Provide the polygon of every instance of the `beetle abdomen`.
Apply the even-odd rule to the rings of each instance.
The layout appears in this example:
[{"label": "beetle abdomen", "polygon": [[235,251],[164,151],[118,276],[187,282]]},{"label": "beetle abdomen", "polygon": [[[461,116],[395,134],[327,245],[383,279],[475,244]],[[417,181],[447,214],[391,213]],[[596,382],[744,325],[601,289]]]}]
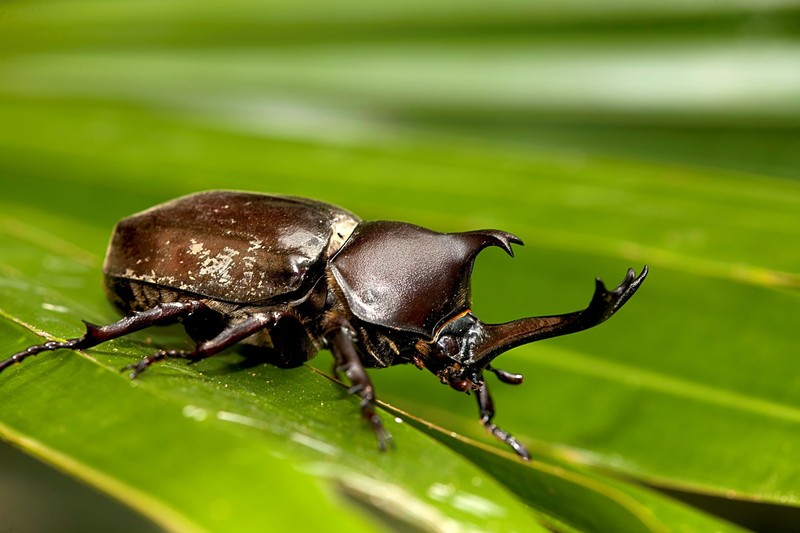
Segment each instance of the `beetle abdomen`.
[{"label": "beetle abdomen", "polygon": [[174,289],[134,280],[109,276],[105,276],[106,292],[109,299],[123,314],[128,314],[145,311],[159,304],[194,299],[190,294]]},{"label": "beetle abdomen", "polygon": [[106,277],[136,280],[220,300],[241,303],[257,303],[309,290],[324,271],[326,258],[338,249],[360,220],[356,216],[335,206],[307,199],[228,191],[212,191],[179,198],[122,220],[115,228],[104,265]]}]

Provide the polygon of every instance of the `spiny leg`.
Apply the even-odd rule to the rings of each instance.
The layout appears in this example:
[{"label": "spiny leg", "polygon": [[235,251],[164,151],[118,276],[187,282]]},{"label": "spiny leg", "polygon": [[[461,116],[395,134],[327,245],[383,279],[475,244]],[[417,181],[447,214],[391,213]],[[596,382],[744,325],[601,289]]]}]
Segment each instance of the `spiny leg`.
[{"label": "spiny leg", "polygon": [[507,444],[524,460],[530,460],[530,455],[526,447],[519,442],[515,437],[492,422],[495,412],[492,399],[487,386],[484,382],[478,390],[476,397],[478,404],[481,418],[480,419],[481,424],[494,436]]},{"label": "spiny leg", "polygon": [[192,301],[164,303],[145,311],[129,315],[114,323],[104,326],[100,326],[84,321],[86,332],[82,337],[62,341],[50,341],[39,345],[35,345],[13,355],[4,361],[0,363],[0,372],[13,365],[21,362],[25,359],[45,351],[51,351],[59,349],[69,349],[76,350],[89,348],[99,344],[140,330],[151,326],[168,324],[206,307],[200,300],[190,300]]},{"label": "spiny leg", "polygon": [[143,358],[136,363],[124,367],[122,371],[132,370],[129,376],[133,379],[155,362],[171,358],[189,359],[190,364],[212,356],[261,330],[273,325],[280,319],[280,314],[276,312],[251,314],[240,322],[226,328],[218,335],[212,339],[198,343],[193,351],[175,350],[162,350]]},{"label": "spiny leg", "polygon": [[330,348],[336,360],[337,370],[342,370],[352,385],[348,392],[352,394],[358,394],[361,398],[360,404],[362,415],[371,425],[377,437],[379,449],[383,451],[392,440],[391,434],[384,427],[375,409],[375,399],[374,388],[355,348],[350,325],[344,322],[327,333],[331,339]]}]

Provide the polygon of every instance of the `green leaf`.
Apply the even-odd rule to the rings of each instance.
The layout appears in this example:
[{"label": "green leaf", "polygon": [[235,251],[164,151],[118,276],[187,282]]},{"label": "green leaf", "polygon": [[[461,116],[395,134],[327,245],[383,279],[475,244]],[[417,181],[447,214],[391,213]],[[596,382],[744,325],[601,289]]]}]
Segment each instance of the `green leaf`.
[{"label": "green leaf", "polygon": [[[612,286],[630,266],[650,265],[651,273],[638,295],[609,323],[587,332],[514,350],[497,360],[501,368],[526,373],[526,384],[514,389],[490,380],[500,424],[529,445],[536,458],[529,466],[506,454],[478,425],[473,400],[439,385],[435,377],[403,367],[371,372],[379,395],[403,422],[383,413],[398,446],[382,455],[345,389],[306,367],[287,371],[255,365],[232,353],[189,367],[179,363],[162,364],[132,383],[117,369],[159,347],[185,344],[181,331],[151,331],[80,353],[43,354],[0,375],[0,436],[114,496],[172,530],[249,530],[268,523],[289,528],[301,517],[312,527],[445,529],[606,531],[733,530],[729,525],[637,485],[643,483],[695,493],[797,506],[800,393],[795,319],[800,278],[800,182],[775,176],[798,177],[798,100],[796,8],[752,2],[672,4],[645,2],[538,4],[468,2],[455,11],[420,1],[391,6],[345,2],[334,17],[318,3],[198,2],[191,10],[176,2],[81,2],[9,2],[0,12],[0,177],[0,358],[45,339],[79,336],[81,319],[105,324],[117,318],[103,297],[100,268],[109,233],[118,218],[195,189],[232,188],[303,195],[337,203],[368,219],[402,219],[447,232],[491,226],[513,232],[527,242],[512,261],[498,250],[481,253],[473,277],[474,312],[489,323],[584,308],[598,275]],[[331,361],[324,353],[312,363],[326,373]]]},{"label": "green leaf", "polygon": [[[175,512],[189,515],[203,527],[210,527],[215,516],[194,516],[195,508],[186,509],[187,502],[175,499],[180,487],[186,486],[184,479],[174,479],[174,485],[166,483],[155,473],[166,467],[156,462],[151,470],[142,467],[150,461],[138,462],[133,470],[141,477],[130,478],[128,457],[137,455],[128,446],[108,443],[108,435],[124,435],[123,441],[135,443],[134,449],[142,448],[150,439],[155,427],[154,420],[165,417],[159,422],[171,431],[158,436],[157,448],[167,449],[169,440],[185,441],[171,432],[172,428],[195,424],[194,416],[203,417],[202,423],[213,419],[214,426],[221,426],[229,431],[242,431],[237,425],[225,417],[247,421],[248,442],[252,441],[253,454],[259,457],[270,454],[264,451],[279,448],[282,454],[297,454],[302,445],[286,438],[286,434],[306,435],[293,429],[311,424],[314,429],[310,438],[319,448],[340,450],[342,454],[353,447],[352,434],[360,431],[361,443],[353,452],[353,457],[360,457],[356,463],[371,455],[380,461],[398,461],[394,465],[406,472],[408,467],[421,472],[430,472],[429,463],[415,464],[418,457],[437,457],[428,450],[421,452],[414,447],[414,441],[394,429],[398,443],[409,455],[395,456],[393,451],[386,455],[396,459],[387,459],[376,451],[373,437],[359,422],[355,402],[349,402],[345,413],[334,413],[328,407],[343,404],[342,393],[331,389],[325,381],[313,380],[307,373],[297,374],[304,369],[288,371],[258,367],[254,373],[237,370],[237,362],[215,363],[211,360],[203,365],[212,365],[211,369],[200,367],[212,377],[199,376],[192,370],[188,370],[180,364],[165,365],[168,370],[153,370],[133,385],[127,384],[125,376],[119,376],[116,371],[120,364],[120,357],[109,353],[108,349],[97,348],[89,353],[103,365],[100,369],[72,354],[62,354],[49,357],[43,356],[9,372],[14,378],[2,377],[9,381],[4,385],[2,393],[16,399],[20,390],[31,390],[30,395],[40,400],[36,401],[24,396],[19,403],[11,403],[4,399],[4,405],[13,406],[14,417],[9,412],[4,415],[7,436],[24,444],[30,440],[29,433],[36,434],[36,441],[48,441],[53,435],[40,435],[51,423],[42,428],[39,420],[68,419],[75,410],[56,385],[49,385],[48,380],[68,384],[70,390],[92,391],[92,403],[98,402],[106,408],[95,416],[102,420],[117,419],[117,425],[102,428],[105,444],[103,457],[85,456],[81,445],[89,429],[78,425],[82,435],[75,444],[56,439],[50,446],[59,449],[61,454],[80,454],[69,462],[78,461],[81,466],[74,468],[77,474],[100,483],[83,471],[84,465],[110,472],[115,477],[122,477],[125,484],[136,488],[136,493],[143,492],[149,496],[159,498]],[[5,314],[19,324],[38,324],[37,328],[45,328],[48,333],[64,338],[77,335],[79,331],[75,320],[69,317],[74,314],[99,323],[113,321],[113,315],[102,301],[98,277],[99,256],[83,250],[73,233],[98,236],[92,247],[102,250],[101,231],[81,231],[79,219],[71,222],[64,214],[57,214],[57,206],[65,197],[61,194],[48,205],[40,200],[38,207],[21,207],[19,203],[4,205],[4,212],[27,212],[29,223],[17,221],[9,227],[0,256],[4,259],[3,269],[6,273],[2,301],[13,303],[13,309],[4,309]],[[551,524],[565,524],[583,531],[586,524],[577,517],[552,508],[553,501],[568,509],[601,509],[592,513],[595,519],[609,527],[621,530],[620,520],[630,525],[622,529],[639,530],[656,530],[649,521],[637,517],[637,512],[623,508],[621,518],[618,512],[601,512],[609,505],[616,505],[613,500],[607,504],[602,488],[600,502],[587,506],[586,487],[577,492],[569,491],[569,498],[542,502],[528,496],[523,501],[544,512],[539,519]],[[464,462],[452,456],[448,459],[436,459],[437,471],[441,473],[440,463],[451,463],[458,475],[452,476],[445,473],[436,476],[437,481],[429,480],[428,486],[418,483],[404,490],[417,496],[421,488],[444,486],[433,491],[435,496],[451,495],[463,489],[451,486],[451,479],[466,479]],[[410,383],[419,383],[410,390],[418,391],[427,384],[435,384],[433,378],[414,374],[397,383],[405,402],[414,402],[419,394],[407,394]],[[134,342],[122,340],[112,343],[113,348],[124,353],[129,361],[154,349]],[[207,474],[212,480],[196,481],[197,485],[216,484],[216,478],[223,470],[231,479],[219,483],[233,483],[238,476],[244,475],[241,470],[230,466],[227,461]],[[363,182],[347,190],[359,192],[359,197],[352,200],[354,204],[365,203],[374,193],[386,198],[386,193],[380,193],[382,186],[378,184],[369,185]],[[200,436],[213,450],[231,447],[224,429],[213,436],[206,435]],[[506,505],[501,497],[493,498],[484,477],[470,475],[470,483],[481,478],[479,496],[496,505]],[[14,339],[7,349],[9,353],[35,341],[31,336],[8,333],[8,337]],[[197,476],[197,463],[220,465],[219,459],[212,459],[209,455],[188,460]],[[90,183],[81,187],[81,195],[98,198],[103,189]],[[170,403],[168,410],[157,402],[150,413],[144,409],[147,403],[142,395]],[[54,414],[51,405],[52,399],[42,395],[44,391],[50,391],[65,407]],[[132,505],[145,509],[154,508],[130,496],[111,491],[116,495],[125,498]],[[93,418],[82,413],[91,412],[84,404],[80,410],[82,422],[91,426]],[[381,383],[380,391],[388,398],[393,394],[392,386]],[[135,194],[120,196],[120,202],[139,202]],[[393,188],[394,194],[413,195],[419,193],[410,187],[403,192]],[[329,182],[325,190],[332,194],[336,193],[339,183]],[[402,369],[373,373],[378,380]],[[44,190],[58,190],[58,177],[54,177],[50,185]],[[385,474],[396,484],[400,483],[396,471]],[[309,396],[326,405],[310,411],[316,402],[309,402]],[[52,460],[57,458],[33,445],[37,452]],[[264,478],[271,487],[275,477],[264,472]],[[337,419],[348,423],[346,430],[331,421]],[[296,144],[295,149],[305,149],[312,153],[317,149]],[[364,467],[372,474],[377,465],[366,463]],[[451,427],[457,427],[457,419],[450,412]],[[162,342],[175,342],[175,336],[167,336]],[[190,452],[179,447],[181,459]],[[145,420],[143,425],[132,426],[132,421]],[[66,375],[54,375],[54,368],[60,372],[65,368]],[[54,238],[48,239],[42,231],[52,232]],[[255,468],[251,460],[247,464],[248,472]],[[126,427],[131,435],[125,435],[119,425]],[[247,514],[230,513],[227,519],[234,514],[245,519]],[[454,406],[453,412],[463,411],[463,406]],[[198,506],[209,510],[204,499]],[[29,230],[35,224],[44,229]],[[106,398],[115,398],[113,405],[107,402]],[[398,208],[386,205],[387,212]],[[417,211],[415,216],[420,217],[426,211]],[[557,394],[557,390],[548,390],[546,394]],[[241,439],[236,442],[236,449],[242,446]],[[498,476],[502,481],[514,476]],[[437,223],[438,217],[431,217],[431,223]],[[341,457],[337,457],[335,463],[339,468]],[[479,466],[484,467],[483,462],[473,459]],[[124,182],[118,181],[117,187],[124,187]],[[478,285],[476,299],[481,299]],[[219,420],[219,413],[232,413],[226,414]],[[262,141],[266,149],[270,142]],[[142,185],[131,183],[130,188]],[[421,412],[425,412],[427,407],[421,406]],[[164,493],[172,485],[172,492]],[[166,411],[169,416],[157,414]],[[131,205],[127,212],[136,209]],[[580,502],[575,504],[564,503],[573,501]],[[243,188],[252,184],[242,183]],[[12,331],[20,331],[17,325]],[[497,303],[504,301],[498,296]],[[353,161],[361,159],[355,155]],[[119,414],[113,416],[109,410]],[[356,470],[360,476],[364,472]],[[289,451],[284,449],[288,443]],[[250,502],[244,502],[249,508]],[[271,465],[264,465],[269,470]]]},{"label": "green leaf", "polygon": [[[390,407],[391,411],[400,413],[414,425],[468,457],[497,479],[501,480],[521,498],[534,508],[543,507],[558,518],[582,531],[603,531],[612,523],[615,531],[661,531],[680,530],[687,531],[720,530],[739,531],[735,527],[727,525],[640,487],[608,478],[557,460],[532,460],[521,469],[512,454],[502,452],[453,433]],[[576,501],[582,502],[580,508],[573,507]]]}]

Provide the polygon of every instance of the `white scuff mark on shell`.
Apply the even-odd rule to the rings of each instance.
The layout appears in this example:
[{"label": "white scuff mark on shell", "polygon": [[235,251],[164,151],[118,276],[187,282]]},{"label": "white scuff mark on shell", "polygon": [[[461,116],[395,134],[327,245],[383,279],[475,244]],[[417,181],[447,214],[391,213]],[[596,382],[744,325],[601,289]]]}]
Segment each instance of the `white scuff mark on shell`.
[{"label": "white scuff mark on shell", "polygon": [[169,278],[163,279],[158,279],[155,270],[151,269],[150,273],[146,273],[135,275],[129,276],[133,279],[150,283],[167,283],[171,280]]},{"label": "white scuff mark on shell", "polygon": [[249,247],[246,252],[251,252],[262,249],[264,248],[263,243],[264,242],[260,239],[255,238],[249,241]]},{"label": "white scuff mark on shell", "polygon": [[[246,270],[245,275],[250,277],[252,279],[254,267],[257,261],[256,253],[251,255],[247,255],[242,258]],[[245,253],[251,254],[252,252],[256,252],[265,248],[261,239],[254,238],[249,241],[249,246]]]},{"label": "white scuff mark on shell", "polygon": [[219,284],[224,285],[230,284],[232,280],[230,270],[233,265],[235,256],[240,254],[240,252],[229,247],[225,247],[222,252],[218,253],[215,257],[211,257],[206,253],[204,261],[202,262],[199,274],[205,276],[214,276]]},{"label": "white scuff mark on shell", "polygon": [[[245,268],[243,272],[241,273],[242,277],[241,287],[252,287],[255,277],[255,268],[257,260],[255,255],[250,255],[242,257],[242,262]],[[251,288],[250,294],[254,294]],[[252,248],[252,241],[251,242],[251,250]]]},{"label": "white scuff mark on shell", "polygon": [[[198,243],[195,239],[191,239],[190,242],[191,243],[188,249],[188,253],[195,256],[200,255],[205,251],[203,243]],[[207,255],[207,250],[206,253]]]}]

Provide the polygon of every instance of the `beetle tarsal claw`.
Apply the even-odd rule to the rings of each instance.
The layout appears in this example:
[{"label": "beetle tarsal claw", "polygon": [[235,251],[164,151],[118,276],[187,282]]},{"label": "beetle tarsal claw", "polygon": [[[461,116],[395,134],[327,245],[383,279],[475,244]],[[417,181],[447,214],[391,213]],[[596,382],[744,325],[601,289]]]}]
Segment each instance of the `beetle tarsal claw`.
[{"label": "beetle tarsal claw", "polygon": [[385,428],[380,420],[380,418],[376,415],[378,422],[377,424],[372,423],[372,427],[376,434],[378,442],[378,447],[380,451],[385,451],[389,448],[394,448],[394,440],[392,434]]},{"label": "beetle tarsal claw", "polygon": [[[353,395],[357,394],[363,391],[365,387],[363,384],[358,383],[353,385],[347,389],[347,393]],[[364,406],[363,403],[364,400],[362,400],[362,407]]]},{"label": "beetle tarsal claw", "polygon": [[170,352],[163,350],[151,355],[141,358],[138,362],[127,365],[121,369],[121,372],[132,371],[129,375],[129,379],[135,379],[150,366],[154,363],[165,359],[168,357],[175,357],[175,352],[170,353]]},{"label": "beetle tarsal claw", "polygon": [[135,379],[150,365],[142,365],[143,360],[140,360],[139,362],[127,365],[121,368],[119,372],[123,372],[132,371],[127,375],[131,379]]},{"label": "beetle tarsal claw", "polygon": [[487,432],[508,445],[521,459],[528,461],[530,460],[530,454],[526,447],[521,443],[512,435],[506,431],[498,427],[496,424],[482,420],[481,423],[486,428]]}]

